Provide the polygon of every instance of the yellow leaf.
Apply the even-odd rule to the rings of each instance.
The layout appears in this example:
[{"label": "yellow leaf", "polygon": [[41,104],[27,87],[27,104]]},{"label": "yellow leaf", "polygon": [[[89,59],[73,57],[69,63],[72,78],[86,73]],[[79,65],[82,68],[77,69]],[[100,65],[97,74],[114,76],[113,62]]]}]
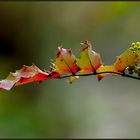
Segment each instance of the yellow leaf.
[{"label": "yellow leaf", "polygon": [[82,42],[83,47],[80,52],[80,57],[77,59],[77,63],[78,67],[82,70],[77,73],[81,73],[92,72],[96,71],[96,69],[98,69],[102,64],[102,63],[101,59],[100,54],[99,54],[92,50],[92,47],[90,43],[86,41],[83,43]]},{"label": "yellow leaf", "polygon": [[58,47],[58,50],[57,57],[52,63],[54,66],[57,72],[61,74],[66,73],[70,73],[70,72],[72,73],[76,73],[78,70],[78,68],[76,64],[76,59],[74,55],[73,55],[71,50],[69,49],[65,49],[61,47]]},{"label": "yellow leaf", "polygon": [[69,83],[72,84],[74,80],[79,78],[79,76],[70,76],[69,79]]},{"label": "yellow leaf", "polygon": [[[98,69],[97,70],[96,72],[98,73],[107,72],[116,72],[116,70],[114,66],[112,65],[105,65],[107,66],[102,66]],[[101,80],[104,76],[109,75],[117,76],[116,75],[118,74],[110,73],[104,73],[102,74],[98,74],[97,76],[98,80]]]}]

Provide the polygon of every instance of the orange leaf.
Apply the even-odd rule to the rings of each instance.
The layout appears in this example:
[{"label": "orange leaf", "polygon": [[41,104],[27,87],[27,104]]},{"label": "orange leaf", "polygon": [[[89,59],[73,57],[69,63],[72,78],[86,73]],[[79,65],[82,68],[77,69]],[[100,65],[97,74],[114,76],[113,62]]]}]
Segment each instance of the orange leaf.
[{"label": "orange leaf", "polygon": [[76,59],[74,55],[72,53],[71,49],[65,49],[61,47],[58,47],[58,49],[57,58],[53,61],[52,62],[53,65],[56,70],[56,72],[61,73],[59,74],[68,73],[75,73],[79,70],[78,69],[76,62]]},{"label": "orange leaf", "polygon": [[132,43],[131,47],[119,56],[117,58],[114,64],[114,68],[115,67],[117,71],[122,72],[128,67],[133,65],[136,64],[140,63],[140,43],[138,42],[136,43]]}]

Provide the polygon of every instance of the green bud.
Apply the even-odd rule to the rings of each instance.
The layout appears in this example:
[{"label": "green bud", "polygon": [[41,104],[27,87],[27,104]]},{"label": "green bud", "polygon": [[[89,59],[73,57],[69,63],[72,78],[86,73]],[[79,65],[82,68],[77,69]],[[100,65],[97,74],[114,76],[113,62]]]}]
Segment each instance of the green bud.
[{"label": "green bud", "polygon": [[133,48],[135,45],[134,41],[131,45]]},{"label": "green bud", "polygon": [[136,42],[136,44],[139,48],[140,45],[140,42]]}]

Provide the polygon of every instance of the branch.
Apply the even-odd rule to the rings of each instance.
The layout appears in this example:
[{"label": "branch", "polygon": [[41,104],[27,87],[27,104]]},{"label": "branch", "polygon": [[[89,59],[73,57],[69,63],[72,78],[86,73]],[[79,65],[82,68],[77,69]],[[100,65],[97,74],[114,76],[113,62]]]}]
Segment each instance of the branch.
[{"label": "branch", "polygon": [[140,77],[135,76],[124,73],[118,72],[109,71],[106,71],[102,72],[91,73],[85,74],[74,74],[76,75],[70,74],[63,76],[58,77],[58,79],[69,78],[67,77],[74,76],[80,76],[78,77],[84,76],[88,76],[95,75],[108,73],[109,74],[116,74],[121,76],[130,78],[140,80]]},{"label": "branch", "polygon": [[[0,81],[0,89],[10,90],[12,87],[16,86],[30,83],[35,82],[41,82],[45,80],[52,79],[56,78],[59,79],[70,77],[70,84],[76,78],[72,76],[80,76],[78,77],[85,76],[89,76],[93,75],[97,76],[99,82],[106,74],[118,76],[121,76],[126,77],[138,80],[140,80],[140,42],[132,43],[131,47],[129,48],[116,58],[115,62],[113,64],[109,65],[103,65],[103,63],[100,54],[91,49],[92,48],[91,44],[87,41],[85,41],[82,45],[79,58],[76,58],[71,49],[65,49],[61,47],[58,47],[57,57],[51,62],[53,66],[50,70],[44,71],[40,69],[35,65],[28,66],[24,65],[20,70],[18,70],[14,73],[10,73],[5,79],[1,80]],[[86,71],[89,72],[85,74],[80,74],[81,71]],[[67,75],[63,74],[67,73]],[[127,69],[128,71],[125,70]]]}]

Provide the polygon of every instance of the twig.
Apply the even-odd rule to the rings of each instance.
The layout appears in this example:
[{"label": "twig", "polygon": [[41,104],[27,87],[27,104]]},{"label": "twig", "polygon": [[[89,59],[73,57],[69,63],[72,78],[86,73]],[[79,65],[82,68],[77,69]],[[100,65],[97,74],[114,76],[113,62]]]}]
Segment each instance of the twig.
[{"label": "twig", "polygon": [[60,79],[66,78],[72,76],[80,76],[78,77],[83,76],[87,76],[96,75],[108,73],[109,74],[116,74],[121,76],[130,78],[140,80],[140,77],[135,76],[124,73],[118,72],[109,71],[105,71],[103,72],[90,73],[84,74],[73,74],[75,75],[71,74],[70,74],[58,77]]}]

